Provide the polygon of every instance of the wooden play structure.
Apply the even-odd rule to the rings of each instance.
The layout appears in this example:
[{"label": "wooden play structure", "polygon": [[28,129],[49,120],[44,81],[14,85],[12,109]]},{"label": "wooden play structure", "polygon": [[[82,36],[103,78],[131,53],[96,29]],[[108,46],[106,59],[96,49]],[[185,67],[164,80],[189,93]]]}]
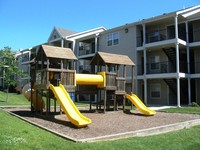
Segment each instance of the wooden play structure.
[{"label": "wooden play structure", "polygon": [[[41,45],[39,48],[34,61],[36,63],[32,63],[31,71],[32,79],[32,86],[36,93],[36,102],[39,96],[46,95],[46,100],[45,105],[46,113],[50,113],[50,98],[53,97],[50,89],[49,91],[49,85],[59,86],[59,84],[62,84],[70,95],[74,102],[75,99],[75,94],[80,94],[80,91],[76,93],[76,87],[79,85],[85,85],[87,90],[87,85],[90,89],[92,85],[93,90],[89,90],[89,92],[97,94],[96,107],[97,110],[101,109],[102,104],[103,106],[103,111],[106,112],[106,106],[112,102],[109,101],[114,101],[114,110],[118,109],[117,108],[117,99],[124,99],[124,95],[126,94],[126,70],[127,66],[131,66],[131,84],[131,91],[133,91],[134,74],[133,70],[134,68],[134,64],[128,56],[116,54],[112,54],[103,52],[97,52],[91,61],[91,65],[96,66],[97,70],[97,74],[77,74],[75,68],[75,62],[77,59],[72,50],[68,48],[63,48],[45,45]],[[43,109],[41,108],[35,108],[36,111]]]},{"label": "wooden play structure", "polygon": [[[46,97],[45,109],[47,114],[50,112],[50,99],[52,96],[51,92],[49,89],[49,85],[52,84],[56,86],[60,84],[59,83],[63,84],[67,91],[73,96],[73,95],[75,91],[75,83],[74,79],[75,75],[75,60],[78,60],[77,59],[72,50],[68,48],[63,48],[51,46],[43,45],[41,45],[38,50],[37,54],[35,55],[34,62],[36,63],[31,63],[32,88],[36,91],[36,93],[37,97],[40,95],[41,96],[45,95]],[[41,108],[35,108],[35,111],[41,110]],[[55,111],[56,104],[55,102],[54,107],[55,105],[54,109]],[[36,97],[36,102],[38,99],[38,98],[37,99]]]},{"label": "wooden play structure", "polygon": [[114,54],[102,52],[97,52],[93,58],[91,62],[91,65],[95,65],[97,68],[97,72],[100,72],[104,71],[106,75],[106,84],[104,88],[98,90],[98,96],[96,105],[96,109],[100,109],[102,104],[103,104],[103,109],[104,113],[106,111],[106,107],[110,105],[110,103],[114,104],[114,110],[117,110],[117,105],[118,107],[117,100],[119,99],[123,100],[123,107],[125,104],[125,99],[124,95],[126,94],[126,75],[127,69],[126,71],[127,66],[130,66],[131,77],[130,82],[131,80],[131,89],[129,90],[133,91],[134,77],[134,64],[130,58],[128,56],[124,55]]},{"label": "wooden play structure", "polygon": [[[149,110],[136,95],[132,94],[132,95],[127,94],[126,90],[127,80],[127,73],[129,70],[129,91],[133,92],[134,80],[134,65],[135,65],[129,57],[125,55],[114,54],[102,52],[97,52],[91,61],[92,67],[96,68],[96,74],[80,74],[76,73],[76,69],[75,62],[77,59],[72,50],[68,48],[63,48],[52,46],[45,45],[41,45],[33,55],[34,57],[30,64],[31,64],[31,98],[29,98],[31,101],[31,110],[37,112],[42,112],[45,110],[47,116],[51,111],[51,98],[56,98],[62,109],[73,124],[79,127],[85,126],[91,123],[90,119],[82,115],[77,108],[74,103],[76,95],[84,93],[78,86],[83,85],[85,90],[88,93],[96,94],[95,98],[96,110],[101,110],[105,113],[112,106],[112,110],[117,110],[119,101],[123,104],[123,110],[125,107],[125,99],[128,99],[145,114],[148,115],[156,114],[154,112]],[[56,112],[56,100],[54,100],[54,112]],[[92,109],[92,104],[90,101],[90,109]],[[46,97],[46,101],[44,101],[43,97]]]}]

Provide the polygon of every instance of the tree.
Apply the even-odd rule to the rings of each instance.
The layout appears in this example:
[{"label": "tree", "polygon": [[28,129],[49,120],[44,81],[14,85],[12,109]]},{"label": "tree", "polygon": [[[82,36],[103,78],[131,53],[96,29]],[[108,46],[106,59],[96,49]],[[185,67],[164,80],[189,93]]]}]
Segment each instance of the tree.
[{"label": "tree", "polygon": [[3,83],[7,88],[7,89],[11,86],[16,86],[17,82],[17,77],[20,77],[25,75],[19,67],[18,69],[18,62],[15,58],[15,52],[11,51],[11,48],[9,47],[4,47],[4,49],[0,50],[0,66],[2,74],[1,76],[3,77]]}]

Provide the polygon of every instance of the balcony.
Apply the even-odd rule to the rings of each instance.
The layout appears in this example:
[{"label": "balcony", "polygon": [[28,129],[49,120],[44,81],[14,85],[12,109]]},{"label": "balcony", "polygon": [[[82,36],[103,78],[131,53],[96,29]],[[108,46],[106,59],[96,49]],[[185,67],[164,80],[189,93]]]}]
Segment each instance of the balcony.
[{"label": "balcony", "polygon": [[152,74],[167,73],[173,73],[177,70],[175,70],[175,65],[174,67],[173,63],[169,62],[160,62],[158,63],[153,63],[147,64],[147,74]]},{"label": "balcony", "polygon": [[[174,39],[175,37],[175,31],[171,29],[165,29],[161,30],[156,30],[148,31],[146,34],[146,44],[150,43],[163,41],[166,40]],[[185,41],[186,39],[186,35],[185,30],[180,30],[178,34],[179,39],[181,39]],[[143,37],[141,36],[137,36],[137,47],[138,47],[142,46],[143,42]]]},{"label": "balcony", "polygon": [[[150,43],[155,42],[166,40],[168,39],[166,34],[166,30],[158,30],[156,31],[150,31],[150,32],[146,34],[146,43]],[[175,37],[174,35],[171,35],[170,38],[171,39]]]},{"label": "balcony", "polygon": [[[146,74],[154,74],[169,73],[175,73],[176,71],[176,65],[173,63],[169,61],[165,61],[165,62],[152,63],[148,63],[146,66],[147,72]],[[187,68],[187,62],[181,62],[179,63],[180,71],[180,72],[184,73],[188,73]],[[144,73],[144,69],[142,65],[138,65],[137,68],[137,75],[143,75]]]},{"label": "balcony", "polygon": [[90,54],[94,54],[95,53],[95,49],[93,49],[89,46],[80,46],[79,49],[79,56],[87,55]]}]

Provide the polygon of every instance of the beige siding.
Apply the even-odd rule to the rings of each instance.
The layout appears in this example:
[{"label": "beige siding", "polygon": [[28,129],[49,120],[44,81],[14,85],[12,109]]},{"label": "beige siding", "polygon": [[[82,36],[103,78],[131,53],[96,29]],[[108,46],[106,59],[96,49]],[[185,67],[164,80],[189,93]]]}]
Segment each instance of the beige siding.
[{"label": "beige siding", "polygon": [[[118,30],[112,30],[109,32],[105,32],[101,34],[99,42],[99,51],[111,53],[117,54],[121,54],[129,56],[131,60],[135,63],[136,63],[136,58],[135,54],[136,52],[136,38],[135,31],[136,33],[135,26],[131,27],[128,27],[128,33],[125,33],[125,30],[126,26],[123,27],[125,28],[121,28]],[[115,33],[113,32],[118,32],[119,34],[119,45],[107,46],[107,35],[110,33]],[[127,67],[127,76],[130,76],[131,74],[131,67]]]},{"label": "beige siding", "polygon": [[60,36],[54,29],[53,33],[52,33],[50,38],[49,39],[50,41],[56,39],[56,38],[60,38]]},{"label": "beige siding", "polygon": [[[165,105],[169,105],[168,91],[168,87],[164,81],[163,80],[155,79],[156,80],[152,79],[154,80],[147,80],[147,94],[148,92],[147,96],[148,94],[147,98],[148,96],[147,100],[148,99],[147,103],[150,104],[154,104]],[[150,92],[151,88],[150,87],[152,83],[157,83],[161,85],[161,97],[159,98],[151,98]]]},{"label": "beige siding", "polygon": [[156,51],[158,50],[154,51],[152,48],[152,50],[148,50],[147,53],[147,63],[150,63],[150,58],[153,56],[159,56],[160,58],[160,62],[167,62],[168,60],[167,56],[166,55],[162,50],[161,50]]}]

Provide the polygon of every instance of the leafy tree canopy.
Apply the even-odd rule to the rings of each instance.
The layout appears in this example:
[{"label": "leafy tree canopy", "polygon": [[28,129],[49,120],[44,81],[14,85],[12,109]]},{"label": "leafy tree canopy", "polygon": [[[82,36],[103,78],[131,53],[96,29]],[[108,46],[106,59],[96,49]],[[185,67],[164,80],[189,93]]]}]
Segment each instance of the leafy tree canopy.
[{"label": "leafy tree canopy", "polygon": [[0,52],[0,70],[1,70],[4,81],[4,84],[8,86],[8,87],[11,86],[15,86],[17,83],[17,77],[21,76],[25,76],[24,75],[22,71],[18,66],[18,62],[15,58],[15,52],[11,51],[11,48],[9,47],[4,47],[4,49],[1,49]]}]

